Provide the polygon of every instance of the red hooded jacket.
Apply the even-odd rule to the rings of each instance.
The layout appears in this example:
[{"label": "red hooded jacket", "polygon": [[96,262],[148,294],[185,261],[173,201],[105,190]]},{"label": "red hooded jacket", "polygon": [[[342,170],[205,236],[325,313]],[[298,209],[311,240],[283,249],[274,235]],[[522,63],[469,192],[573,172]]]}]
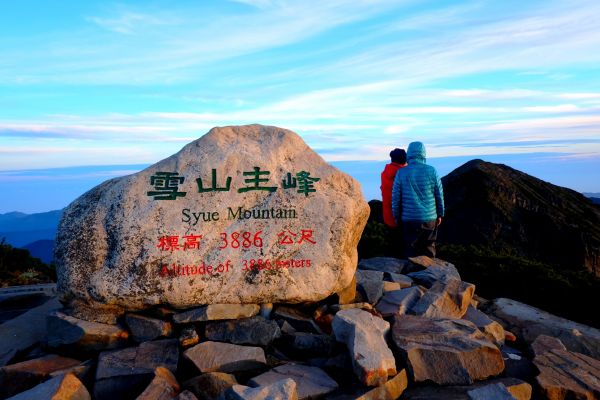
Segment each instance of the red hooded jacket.
[{"label": "red hooded jacket", "polygon": [[394,179],[398,170],[406,166],[393,162],[386,165],[383,172],[381,174],[381,184],[383,215],[384,223],[391,227],[396,227],[397,225],[392,212],[392,190]]}]

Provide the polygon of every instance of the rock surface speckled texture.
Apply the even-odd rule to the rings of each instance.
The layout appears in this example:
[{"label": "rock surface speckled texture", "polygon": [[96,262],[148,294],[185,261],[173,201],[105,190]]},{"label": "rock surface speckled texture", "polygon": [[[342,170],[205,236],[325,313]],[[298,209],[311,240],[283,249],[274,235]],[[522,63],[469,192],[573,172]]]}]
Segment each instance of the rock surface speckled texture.
[{"label": "rock surface speckled texture", "polygon": [[[351,283],[357,263],[357,244],[370,212],[357,181],[328,164],[291,131],[262,125],[215,128],[177,153],[135,174],[107,181],[89,191],[73,202],[65,211],[59,229],[55,254],[58,267],[58,289],[65,301],[79,299],[91,305],[99,303],[120,306],[129,309],[143,309],[160,303],[182,308],[203,304],[228,303],[260,303],[317,301],[345,288]],[[252,260],[270,261],[270,269],[254,268],[244,271],[244,262],[250,265]],[[161,247],[161,238],[178,237],[176,242]],[[198,191],[227,187],[227,177],[231,177],[229,191]],[[272,187],[276,190],[246,190],[257,186]],[[243,232],[251,232],[250,240],[243,243]],[[315,191],[302,191],[304,181]],[[171,196],[174,200],[157,200],[163,196]],[[159,173],[178,174],[160,178]],[[208,264],[214,270],[208,274]]]}]

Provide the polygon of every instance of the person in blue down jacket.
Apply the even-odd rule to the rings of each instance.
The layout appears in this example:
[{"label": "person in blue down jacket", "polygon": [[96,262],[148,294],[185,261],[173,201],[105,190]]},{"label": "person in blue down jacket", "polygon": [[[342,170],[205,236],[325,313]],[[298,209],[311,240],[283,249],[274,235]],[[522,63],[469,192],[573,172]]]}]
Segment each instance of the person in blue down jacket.
[{"label": "person in blue down jacket", "polygon": [[425,146],[420,142],[413,142],[409,144],[407,152],[408,166],[399,170],[396,175],[392,189],[392,210],[397,223],[402,225],[404,235],[405,249],[407,257],[423,255],[434,257],[436,253],[435,244],[437,237],[437,230],[442,221],[444,214],[444,204],[442,183],[434,167],[426,164],[426,153]]}]

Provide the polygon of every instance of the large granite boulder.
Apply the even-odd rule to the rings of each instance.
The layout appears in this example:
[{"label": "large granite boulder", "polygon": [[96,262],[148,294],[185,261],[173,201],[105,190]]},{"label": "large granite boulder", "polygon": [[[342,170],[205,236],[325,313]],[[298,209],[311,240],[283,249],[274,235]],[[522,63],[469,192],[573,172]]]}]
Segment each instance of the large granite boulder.
[{"label": "large granite boulder", "polygon": [[95,303],[120,306],[126,309],[143,309],[158,304],[167,304],[181,309],[200,304],[231,303],[295,303],[320,300],[347,287],[352,281],[357,263],[357,245],[370,212],[357,181],[327,163],[292,132],[281,128],[257,125],[215,128],[177,153],[136,174],[109,180],[87,192],[67,207],[60,223],[55,251],[59,292],[67,302],[79,299],[91,306]]}]

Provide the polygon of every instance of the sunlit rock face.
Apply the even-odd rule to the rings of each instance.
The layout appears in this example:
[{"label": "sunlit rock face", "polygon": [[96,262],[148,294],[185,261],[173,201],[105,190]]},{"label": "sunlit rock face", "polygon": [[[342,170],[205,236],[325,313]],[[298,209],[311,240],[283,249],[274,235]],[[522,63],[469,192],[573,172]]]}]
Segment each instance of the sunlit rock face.
[{"label": "sunlit rock face", "polygon": [[345,288],[351,283],[357,263],[357,244],[367,220],[369,208],[356,181],[327,163],[304,143],[297,134],[277,127],[250,125],[215,128],[177,153],[135,174],[106,181],[78,198],[66,209],[59,228],[55,255],[58,268],[58,287],[64,301],[141,309],[162,303],[182,308],[203,304],[236,303],[260,303],[317,301]]}]

